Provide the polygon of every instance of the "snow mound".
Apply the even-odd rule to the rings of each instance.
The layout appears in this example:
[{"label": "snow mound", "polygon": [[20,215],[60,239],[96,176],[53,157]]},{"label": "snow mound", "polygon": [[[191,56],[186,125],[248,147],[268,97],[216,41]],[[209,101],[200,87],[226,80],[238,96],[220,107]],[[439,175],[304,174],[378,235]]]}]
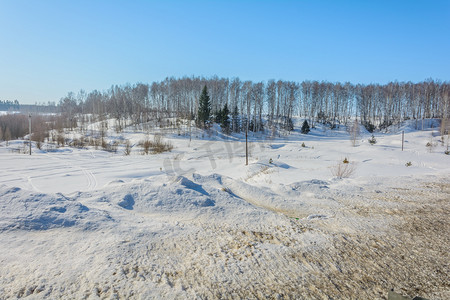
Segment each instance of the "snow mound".
[{"label": "snow mound", "polygon": [[319,193],[323,192],[323,190],[329,189],[329,183],[325,181],[314,179],[306,181],[298,182],[288,185],[295,191],[306,191],[310,192]]},{"label": "snow mound", "polygon": [[161,181],[155,180],[149,180],[139,181],[117,186],[110,185],[106,191],[107,195],[102,195],[98,200],[110,199],[110,201],[124,209],[142,213],[181,212],[195,211],[204,208],[215,206],[215,202],[201,184],[196,183],[189,179],[183,176],[179,176],[166,183],[161,184]]},{"label": "snow mound", "polygon": [[120,185],[124,183],[124,181],[119,179],[118,180],[114,180],[107,183],[105,186],[107,186]]},{"label": "snow mound", "polygon": [[183,176],[179,176],[177,179],[177,182],[181,185],[188,189],[190,189],[194,191],[196,191],[204,195],[209,196],[209,195],[204,189],[201,185],[195,183],[187,178]]},{"label": "snow mound", "polygon": [[119,203],[118,201],[118,205],[125,209],[130,210],[132,210],[135,203],[133,195],[129,194],[128,194],[123,197],[123,198]]},{"label": "snow mound", "polygon": [[10,230],[20,229],[27,230],[43,230],[66,227],[79,226],[85,229],[96,228],[101,223],[111,218],[106,213],[94,209],[90,209],[86,206],[77,201],[69,199],[62,195],[54,195],[38,193],[33,193],[16,187],[10,188],[4,185],[0,185],[0,207],[3,214],[0,223],[0,232]]},{"label": "snow mound", "polygon": [[222,175],[216,173],[210,174],[212,175],[203,176],[199,174],[193,172],[192,177],[195,182],[210,186],[215,188],[219,188],[222,187]]}]

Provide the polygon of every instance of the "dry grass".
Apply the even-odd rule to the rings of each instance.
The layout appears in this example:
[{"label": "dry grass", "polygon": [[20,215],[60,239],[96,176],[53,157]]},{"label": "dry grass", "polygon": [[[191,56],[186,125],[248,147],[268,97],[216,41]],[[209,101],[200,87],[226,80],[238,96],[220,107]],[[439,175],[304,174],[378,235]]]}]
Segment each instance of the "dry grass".
[{"label": "dry grass", "polygon": [[127,156],[131,154],[132,146],[131,147],[131,143],[128,139],[127,141],[126,139],[124,151],[124,155]]},{"label": "dry grass", "polygon": [[155,154],[157,154],[165,152],[170,151],[173,149],[173,145],[169,142],[164,142],[164,141],[161,135],[155,135],[153,142],[148,139],[141,141],[140,146],[141,144],[142,150],[143,148],[142,154],[146,154],[146,155],[150,153]]}]

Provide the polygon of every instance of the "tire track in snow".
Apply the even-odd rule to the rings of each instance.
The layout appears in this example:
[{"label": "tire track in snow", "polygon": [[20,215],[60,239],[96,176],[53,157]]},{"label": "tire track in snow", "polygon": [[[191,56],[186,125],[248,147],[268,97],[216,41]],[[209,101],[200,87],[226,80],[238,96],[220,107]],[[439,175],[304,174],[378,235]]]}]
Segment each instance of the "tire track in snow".
[{"label": "tire track in snow", "polygon": [[55,160],[63,162],[64,165],[77,169],[82,172],[83,176],[85,177],[87,181],[87,185],[86,187],[87,191],[91,191],[95,189],[97,187],[98,183],[98,182],[95,176],[92,171],[86,168],[80,166],[73,163],[70,163],[70,160],[64,159],[47,154],[43,154]]},{"label": "tire track in snow", "polygon": [[[32,181],[31,176],[27,176],[26,179],[30,186],[31,186],[32,190],[36,191],[34,192],[42,193],[42,191],[35,186]],[[24,179],[26,178],[24,177],[23,177]]]},{"label": "tire track in snow", "polygon": [[273,194],[267,191],[263,191],[260,189],[242,182],[238,182],[225,178],[223,178],[224,185],[227,191],[228,190],[230,194],[247,202],[257,207],[265,209],[278,214],[282,214],[290,217],[294,217],[298,218],[307,216],[308,214],[302,213],[298,210],[289,209],[281,207],[276,203],[283,203],[283,199],[281,199],[279,195]]},{"label": "tire track in snow", "polygon": [[92,171],[89,170],[81,167],[78,167],[83,173],[85,177],[88,181],[87,190],[90,191],[91,191],[97,187],[97,182],[96,178],[92,172]]}]

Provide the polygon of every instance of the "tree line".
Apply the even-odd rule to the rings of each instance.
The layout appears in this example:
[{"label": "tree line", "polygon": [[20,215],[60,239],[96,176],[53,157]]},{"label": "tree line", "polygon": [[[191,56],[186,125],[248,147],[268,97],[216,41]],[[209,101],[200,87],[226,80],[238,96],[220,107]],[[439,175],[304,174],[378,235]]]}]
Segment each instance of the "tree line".
[{"label": "tree line", "polygon": [[0,111],[17,110],[19,110],[20,106],[18,100],[11,101],[9,100],[0,100]]},{"label": "tree line", "polygon": [[[199,127],[208,127],[213,122],[220,124],[224,132],[261,131],[275,132],[280,129],[287,131],[293,130],[292,117],[306,118],[308,127],[302,125],[302,132],[306,132],[318,121],[332,129],[344,125],[351,127],[356,123],[364,126],[371,132],[377,128],[382,129],[409,119],[416,120],[417,130],[420,125],[419,120],[430,118],[440,118],[443,124],[450,124],[450,83],[431,79],[419,83],[405,82],[391,82],[387,84],[368,84],[334,83],[323,81],[304,81],[300,83],[282,80],[262,82],[242,81],[238,78],[227,79],[214,76],[209,78],[197,77],[167,78],[161,81],[148,84],[141,83],[121,85],[115,85],[104,91],[95,90],[88,93],[81,89],[77,94],[70,92],[59,100],[58,105],[40,106],[32,106],[30,110],[53,112],[57,110],[61,114],[33,114],[33,140],[41,142],[52,132],[56,131],[62,136],[63,129],[80,127],[82,133],[87,131],[87,124],[100,121],[99,134],[103,142],[108,126],[106,119],[114,118],[117,133],[129,125],[142,126],[146,123],[161,127],[194,123]],[[28,115],[14,114],[0,116],[0,140],[8,140],[23,137],[28,133]],[[1,105],[13,108],[19,105],[18,101],[0,101]],[[98,134],[91,131],[90,136]]]},{"label": "tree line", "polygon": [[97,90],[87,93],[83,90],[77,93],[70,92],[59,101],[60,112],[68,116],[68,122],[78,114],[90,114],[97,117],[106,116],[115,118],[119,127],[123,127],[127,119],[137,123],[168,118],[178,118],[198,121],[199,101],[203,87],[207,87],[210,100],[211,117],[214,119],[226,106],[230,113],[231,119],[230,126],[233,131],[240,131],[246,126],[255,131],[277,127],[292,130],[292,116],[307,118],[312,126],[317,122],[327,124],[332,128],[348,124],[349,120],[355,118],[371,132],[376,128],[383,128],[407,119],[446,118],[450,117],[450,86],[448,82],[430,79],[418,83],[406,82],[390,82],[386,84],[368,84],[334,83],[323,81],[304,81],[300,83],[291,81],[273,80],[262,82],[242,81],[238,78],[227,79],[214,76],[210,78],[198,77],[167,78],[161,81],[148,84],[141,83],[121,85],[114,85],[108,90],[101,92]]}]

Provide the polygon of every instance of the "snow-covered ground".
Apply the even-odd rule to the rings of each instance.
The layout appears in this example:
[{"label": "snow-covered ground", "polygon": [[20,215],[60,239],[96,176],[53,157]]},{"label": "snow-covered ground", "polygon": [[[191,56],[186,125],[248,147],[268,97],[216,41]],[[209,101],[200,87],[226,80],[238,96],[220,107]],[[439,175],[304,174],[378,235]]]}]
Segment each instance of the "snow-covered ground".
[{"label": "snow-covered ground", "polygon": [[[422,131],[414,130],[414,122],[393,128],[386,133],[375,133],[376,145],[369,144],[370,134],[361,130],[356,147],[352,146],[346,129],[330,130],[319,125],[306,136],[295,131],[289,135],[250,135],[250,164],[245,167],[245,147],[243,135],[226,136],[213,130],[209,135],[196,130],[191,138],[168,133],[164,138],[175,146],[171,152],[141,156],[137,143],[146,135],[130,131],[119,134],[134,144],[131,156],[123,155],[121,147],[116,155],[100,150],[63,147],[51,153],[34,149],[31,156],[15,153],[12,149],[21,148],[22,141],[1,142],[0,150],[0,299],[19,298],[137,298],[141,299],[242,298],[327,298],[340,299],[385,298],[390,288],[409,296],[418,295],[441,299],[450,298],[449,277],[450,155],[444,155],[447,140],[442,143],[433,122],[427,122]],[[349,178],[336,178],[333,173],[346,157],[354,171]],[[401,131],[405,132],[404,152],[401,148]],[[434,147],[425,147],[429,141]]]}]

